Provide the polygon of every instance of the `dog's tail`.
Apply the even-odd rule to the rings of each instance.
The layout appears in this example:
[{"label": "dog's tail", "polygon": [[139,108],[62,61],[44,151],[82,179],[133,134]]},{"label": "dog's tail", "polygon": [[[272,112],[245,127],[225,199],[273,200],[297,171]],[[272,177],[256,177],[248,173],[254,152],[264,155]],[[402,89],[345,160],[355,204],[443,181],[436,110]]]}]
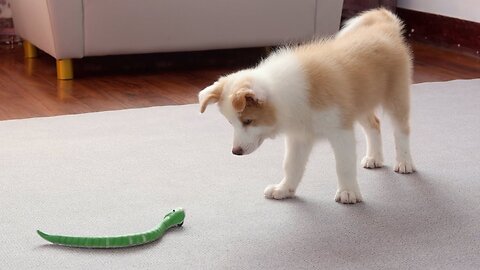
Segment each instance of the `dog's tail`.
[{"label": "dog's tail", "polygon": [[398,17],[388,10],[384,8],[379,8],[364,12],[359,15],[348,20],[344,25],[337,35],[337,37],[342,37],[351,33],[353,33],[360,29],[375,26],[380,26],[387,27],[391,29],[392,27],[396,30],[393,32],[399,33],[399,35],[402,35],[404,30],[404,24]]}]

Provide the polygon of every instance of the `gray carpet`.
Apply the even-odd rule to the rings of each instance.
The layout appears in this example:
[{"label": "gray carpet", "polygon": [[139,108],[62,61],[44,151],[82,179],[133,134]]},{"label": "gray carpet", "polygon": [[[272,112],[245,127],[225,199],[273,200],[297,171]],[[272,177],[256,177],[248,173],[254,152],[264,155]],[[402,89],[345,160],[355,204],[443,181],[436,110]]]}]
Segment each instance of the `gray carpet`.
[{"label": "gray carpet", "polygon": [[[252,155],[241,157],[231,155],[231,129],[214,106],[201,116],[196,105],[163,107],[0,122],[0,269],[323,269],[480,269],[480,80],[421,84],[413,86],[413,107],[412,150],[418,173],[411,175],[399,175],[392,172],[393,148],[390,125],[384,120],[384,146],[387,167],[376,170],[359,169],[359,181],[365,202],[357,205],[342,205],[334,202],[336,178],[332,151],[327,143],[318,144],[312,154],[306,174],[295,199],[276,201],[263,199],[263,190],[267,184],[278,182],[282,176],[283,140],[269,141]],[[137,248],[114,250],[82,250],[49,245],[34,232],[37,228],[53,233],[80,235],[122,234],[143,231],[154,227],[170,209],[181,205],[188,211],[184,227],[169,232],[158,242]],[[364,151],[363,133],[358,132],[359,160]]]}]

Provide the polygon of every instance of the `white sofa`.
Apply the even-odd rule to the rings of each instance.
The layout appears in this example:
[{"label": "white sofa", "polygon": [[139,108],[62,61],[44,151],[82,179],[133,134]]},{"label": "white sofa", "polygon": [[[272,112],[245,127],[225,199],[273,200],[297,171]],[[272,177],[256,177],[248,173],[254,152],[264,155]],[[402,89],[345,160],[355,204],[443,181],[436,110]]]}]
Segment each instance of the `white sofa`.
[{"label": "white sofa", "polygon": [[58,79],[68,79],[73,77],[73,71],[68,74],[61,74],[64,68],[71,68],[71,59],[93,56],[180,51],[189,51],[278,45],[287,42],[301,41],[317,36],[325,36],[336,32],[339,27],[343,0],[179,0],[16,0],[11,3],[16,32],[26,41],[26,57],[34,57],[35,46],[57,59]]}]

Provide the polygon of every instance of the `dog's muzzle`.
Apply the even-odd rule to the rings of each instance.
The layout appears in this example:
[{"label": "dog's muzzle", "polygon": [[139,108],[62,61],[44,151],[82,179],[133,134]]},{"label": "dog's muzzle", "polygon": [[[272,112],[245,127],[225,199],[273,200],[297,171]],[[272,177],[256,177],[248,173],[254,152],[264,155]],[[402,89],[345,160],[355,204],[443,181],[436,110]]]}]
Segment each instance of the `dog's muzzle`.
[{"label": "dog's muzzle", "polygon": [[244,152],[242,148],[240,147],[235,147],[232,149],[232,153],[235,155],[243,155]]}]

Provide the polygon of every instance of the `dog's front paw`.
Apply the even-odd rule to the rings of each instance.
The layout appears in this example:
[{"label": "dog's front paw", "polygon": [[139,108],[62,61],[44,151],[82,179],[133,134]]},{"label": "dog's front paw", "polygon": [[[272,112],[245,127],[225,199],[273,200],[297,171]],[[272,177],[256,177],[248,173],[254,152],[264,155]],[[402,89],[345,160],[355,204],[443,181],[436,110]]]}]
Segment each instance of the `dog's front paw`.
[{"label": "dog's front paw", "polygon": [[295,190],[291,188],[286,187],[285,185],[279,184],[273,184],[275,185],[271,185],[267,186],[264,192],[265,197],[271,199],[277,199],[277,200],[289,198],[293,197],[295,194]]},{"label": "dog's front paw", "polygon": [[394,167],[394,171],[398,173],[405,174],[407,174],[415,172],[415,166],[414,166],[412,161],[410,160],[405,160],[403,161],[397,162],[395,166]]},{"label": "dog's front paw", "polygon": [[361,164],[363,168],[371,169],[383,167],[383,161],[381,158],[377,158],[368,156],[366,156],[362,159]]},{"label": "dog's front paw", "polygon": [[335,201],[340,203],[347,204],[353,204],[358,203],[363,201],[361,193],[359,191],[341,190],[337,190],[335,197]]}]

